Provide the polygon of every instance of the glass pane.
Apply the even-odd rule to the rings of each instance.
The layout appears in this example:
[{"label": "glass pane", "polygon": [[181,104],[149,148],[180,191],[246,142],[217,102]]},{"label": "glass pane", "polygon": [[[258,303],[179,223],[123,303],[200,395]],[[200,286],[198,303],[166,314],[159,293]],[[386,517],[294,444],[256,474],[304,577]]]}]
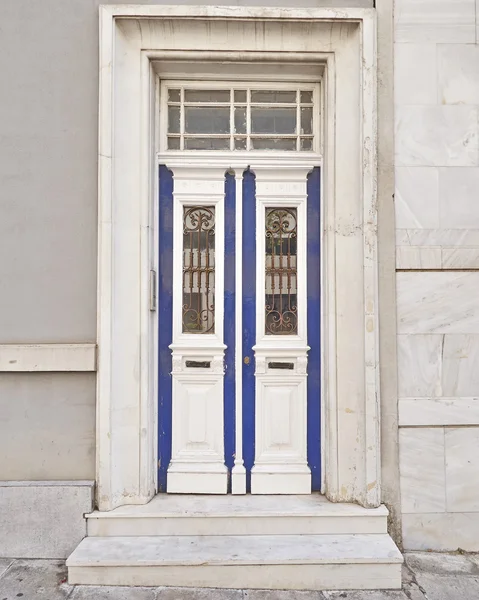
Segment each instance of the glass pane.
[{"label": "glass pane", "polygon": [[225,134],[230,132],[230,109],[226,107],[222,108],[212,107],[187,107],[185,109],[185,133],[200,134]]},{"label": "glass pane", "polygon": [[170,106],[168,109],[168,133],[180,133],[180,107]]},{"label": "glass pane", "polygon": [[173,150],[179,150],[180,148],[180,138],[178,137],[168,137],[168,149]]},{"label": "glass pane", "polygon": [[302,91],[300,94],[300,98],[301,104],[310,104],[313,102],[312,93],[311,91]]},{"label": "glass pane", "polygon": [[184,90],[184,98],[185,102],[212,102],[216,103],[221,102],[230,102],[230,90],[190,90]]},{"label": "glass pane", "polygon": [[214,333],[215,299],[215,207],[196,206],[183,208],[183,295],[182,318],[182,332],[187,333],[203,334],[208,333]]},{"label": "glass pane", "polygon": [[247,142],[246,138],[235,138],[235,150],[246,150],[247,146]]},{"label": "glass pane", "polygon": [[263,91],[257,90],[255,91],[251,91],[251,103],[296,103],[296,91]]},{"label": "glass pane", "polygon": [[297,334],[298,321],[297,300],[297,208],[266,208],[265,221],[265,272],[266,276],[265,297],[265,335],[292,335]]},{"label": "glass pane", "polygon": [[234,113],[234,121],[235,133],[242,134],[246,134],[246,107],[236,107]]},{"label": "glass pane", "polygon": [[312,149],[312,138],[302,138],[300,144],[301,150],[304,151],[311,151]]},{"label": "glass pane", "polygon": [[234,99],[235,103],[246,103],[247,99],[247,94],[246,90],[235,90],[234,93]]},{"label": "glass pane", "polygon": [[301,108],[301,134],[312,134],[312,108],[310,107],[308,108]]},{"label": "glass pane", "polygon": [[168,92],[168,102],[180,102],[181,98],[179,89],[169,89]]},{"label": "glass pane", "polygon": [[184,138],[184,148],[188,150],[230,150],[230,138]]},{"label": "glass pane", "polygon": [[296,108],[251,108],[251,133],[278,134],[296,134]]},{"label": "glass pane", "polygon": [[252,144],[252,149],[257,150],[271,150],[296,151],[296,138],[252,138],[251,142]]}]

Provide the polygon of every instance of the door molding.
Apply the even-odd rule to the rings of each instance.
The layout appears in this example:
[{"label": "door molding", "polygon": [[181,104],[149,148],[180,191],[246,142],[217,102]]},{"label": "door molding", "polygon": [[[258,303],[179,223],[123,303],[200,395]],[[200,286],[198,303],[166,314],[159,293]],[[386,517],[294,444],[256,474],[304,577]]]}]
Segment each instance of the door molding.
[{"label": "door molding", "polygon": [[97,500],[100,511],[126,504],[147,503],[155,493],[157,465],[157,315],[150,310],[150,270],[157,266],[157,194],[155,65],[164,61],[194,61],[200,49],[206,62],[224,57],[228,61],[321,62],[324,66],[325,98],[323,212],[322,416],[323,430],[324,492],[332,501],[353,501],[369,507],[380,504],[379,376],[377,279],[376,126],[376,21],[374,9],[295,9],[252,7],[172,6],[101,6],[100,11],[99,201],[97,437]]}]

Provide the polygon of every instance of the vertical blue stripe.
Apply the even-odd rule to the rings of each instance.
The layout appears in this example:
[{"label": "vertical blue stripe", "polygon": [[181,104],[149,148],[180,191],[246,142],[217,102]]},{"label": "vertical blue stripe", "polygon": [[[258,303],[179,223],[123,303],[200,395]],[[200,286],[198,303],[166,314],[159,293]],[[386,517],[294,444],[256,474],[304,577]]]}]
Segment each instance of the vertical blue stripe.
[{"label": "vertical blue stripe", "polygon": [[235,442],[235,327],[236,323],[235,312],[235,241],[236,229],[235,225],[236,219],[235,208],[236,202],[235,177],[231,174],[226,174],[225,179],[225,251],[224,274],[224,342],[227,347],[225,353],[224,400],[224,441],[225,463],[229,471],[228,492],[231,492],[231,471],[234,464]]},{"label": "vertical blue stripe", "polygon": [[159,258],[158,287],[159,359],[158,390],[159,398],[158,415],[159,437],[158,458],[159,462],[158,475],[158,492],[166,492],[167,471],[171,458],[172,406],[172,381],[171,377],[172,365],[171,351],[168,346],[172,343],[172,292],[173,270],[173,175],[163,164],[159,169]]},{"label": "vertical blue stripe", "polygon": [[253,172],[245,171],[243,178],[243,254],[242,276],[243,296],[242,314],[243,322],[243,357],[249,357],[249,364],[243,363],[243,457],[246,470],[247,492],[251,492],[251,470],[254,464],[255,446],[255,367],[252,347],[256,344],[256,211],[255,178]]},{"label": "vertical blue stripe", "polygon": [[320,243],[321,239],[320,218],[320,169],[316,168],[308,175],[307,191],[307,297],[308,325],[307,329],[308,343],[311,349],[308,356],[307,405],[307,448],[308,462],[312,476],[312,491],[319,491],[321,487],[320,428],[320,345],[321,341],[320,336]]}]

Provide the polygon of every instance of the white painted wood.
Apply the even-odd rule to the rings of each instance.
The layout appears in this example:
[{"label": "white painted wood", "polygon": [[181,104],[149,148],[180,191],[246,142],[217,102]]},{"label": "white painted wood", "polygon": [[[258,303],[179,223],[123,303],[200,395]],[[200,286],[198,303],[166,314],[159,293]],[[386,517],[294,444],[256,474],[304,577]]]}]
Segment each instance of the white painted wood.
[{"label": "white painted wood", "polygon": [[[216,53],[213,60],[218,60],[217,39],[227,40],[225,58],[234,72],[234,60],[255,61],[267,52],[280,62],[294,62],[303,53],[324,63],[326,124],[325,128],[323,197],[325,216],[323,327],[325,462],[325,493],[336,501],[354,501],[370,507],[380,503],[379,450],[379,391],[377,362],[376,203],[376,136],[375,109],[376,87],[375,12],[368,9],[320,9],[184,6],[146,6],[123,5],[100,8],[100,53],[98,338],[99,354],[97,429],[97,486],[99,507],[104,510],[126,503],[145,503],[152,497],[156,466],[148,458],[147,449],[156,447],[156,421],[145,417],[153,413],[157,398],[138,372],[156,373],[157,364],[153,353],[148,355],[142,322],[146,324],[145,311],[149,313],[149,297],[144,297],[142,279],[147,276],[155,257],[142,252],[141,219],[146,182],[150,176],[141,158],[143,141],[149,139],[144,123],[156,120],[152,109],[147,120],[140,117],[152,92],[150,79],[142,76],[142,57],[162,61],[162,51],[181,52],[195,58],[199,50]],[[255,36],[256,26],[261,26],[265,35]],[[154,194],[147,201],[154,207],[156,200]],[[148,335],[154,334],[155,324],[151,322]],[[214,33],[211,27],[210,18],[215,20]]]},{"label": "white painted wood", "polygon": [[[255,353],[256,396],[255,409],[255,462],[251,475],[251,490],[253,494],[306,494],[311,492],[311,476],[307,461],[307,411],[307,340],[307,297],[306,293],[307,235],[306,205],[307,201],[307,174],[310,169],[282,169],[279,165],[276,169],[258,167],[252,163],[256,178],[256,225],[257,229],[256,300],[256,343],[253,349]],[[265,212],[268,207],[296,208],[297,214],[297,299],[298,327],[296,335],[267,335],[265,329],[265,311],[264,307],[266,286],[265,265]],[[269,368],[269,362],[293,362],[294,370],[278,370]]]},{"label": "white painted wood", "polygon": [[0,372],[80,372],[96,370],[96,344],[0,344]]},{"label": "white painted wood", "polygon": [[[174,166],[173,171],[173,338],[171,346],[172,355],[172,458],[168,468],[167,489],[168,493],[227,493],[227,471],[224,460],[223,405],[224,355],[223,333],[224,325],[224,169],[216,167],[201,169],[197,168]],[[212,333],[200,334],[183,333],[182,328],[183,284],[183,208],[191,206],[213,206],[215,210],[215,257],[214,328]],[[210,361],[210,368],[189,368],[187,361]]]},{"label": "white painted wood", "polygon": [[401,585],[401,569],[402,557],[389,536],[384,534],[369,535],[315,535],[233,536],[127,537],[85,538],[67,561],[70,584],[145,585],[198,587],[289,589],[399,589]]}]

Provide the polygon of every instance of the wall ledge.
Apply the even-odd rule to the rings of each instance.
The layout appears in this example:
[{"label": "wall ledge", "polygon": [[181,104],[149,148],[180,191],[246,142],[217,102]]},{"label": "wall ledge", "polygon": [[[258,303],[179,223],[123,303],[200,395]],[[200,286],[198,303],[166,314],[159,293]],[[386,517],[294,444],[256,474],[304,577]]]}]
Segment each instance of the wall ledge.
[{"label": "wall ledge", "polygon": [[96,371],[96,358],[97,352],[96,344],[0,344],[0,372],[89,372]]}]

